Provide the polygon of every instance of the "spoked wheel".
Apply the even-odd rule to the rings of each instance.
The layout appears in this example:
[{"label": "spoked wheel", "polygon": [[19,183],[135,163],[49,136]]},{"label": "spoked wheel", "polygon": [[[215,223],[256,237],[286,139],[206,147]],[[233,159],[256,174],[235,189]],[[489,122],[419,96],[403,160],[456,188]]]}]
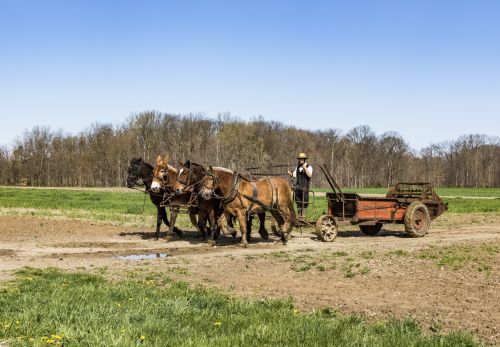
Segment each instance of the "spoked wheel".
[{"label": "spoked wheel", "polygon": [[338,227],[336,220],[333,216],[329,215],[322,215],[316,223],[316,232],[319,238],[320,239],[325,242],[333,242],[337,235]]},{"label": "spoked wheel", "polygon": [[382,227],[382,223],[377,223],[374,225],[359,225],[360,230],[361,230],[364,234],[372,236],[377,234],[381,229]]},{"label": "spoked wheel", "polygon": [[414,202],[409,205],[405,213],[404,218],[405,230],[407,234],[411,237],[421,237],[426,234],[430,227],[430,221],[431,223],[429,212],[425,204]]}]

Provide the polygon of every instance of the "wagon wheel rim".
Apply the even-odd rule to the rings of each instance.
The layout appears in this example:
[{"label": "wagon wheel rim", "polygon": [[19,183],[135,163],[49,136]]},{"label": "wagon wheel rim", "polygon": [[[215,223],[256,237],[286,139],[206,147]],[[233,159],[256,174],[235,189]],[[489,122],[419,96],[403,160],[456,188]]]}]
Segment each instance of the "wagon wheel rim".
[{"label": "wagon wheel rim", "polygon": [[427,217],[425,213],[426,212],[421,209],[417,209],[413,214],[412,219],[412,224],[416,231],[417,229],[418,231],[427,229],[428,225],[428,221]]},{"label": "wagon wheel rim", "polygon": [[324,217],[321,222],[320,233],[320,237],[325,241],[326,241],[330,242],[334,240],[337,234],[337,228],[336,223],[334,219],[330,217]]}]

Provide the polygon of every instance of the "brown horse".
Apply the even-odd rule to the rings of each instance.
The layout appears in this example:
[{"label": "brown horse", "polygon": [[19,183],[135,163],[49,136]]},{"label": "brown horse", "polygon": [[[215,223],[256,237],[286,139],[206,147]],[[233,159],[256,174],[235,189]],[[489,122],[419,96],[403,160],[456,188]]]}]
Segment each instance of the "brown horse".
[{"label": "brown horse", "polygon": [[216,235],[217,221],[223,211],[220,205],[220,201],[216,199],[212,199],[207,201],[203,199],[197,199],[197,196],[191,191],[176,193],[174,189],[178,174],[176,169],[168,164],[168,155],[162,160],[160,155],[157,160],[157,164],[153,173],[153,179],[152,188],[162,187],[166,191],[165,198],[171,208],[171,226],[169,232],[169,236],[175,231],[174,227],[177,215],[181,206],[188,206],[188,212],[190,213],[191,221],[203,239],[206,239],[207,233],[206,225],[208,220],[210,227],[209,231],[210,235]]},{"label": "brown horse", "polygon": [[170,208],[171,214],[169,229],[167,233],[167,238],[171,238],[174,232],[177,215],[179,212],[181,206],[188,206],[188,213],[192,224],[196,227],[199,232],[201,232],[198,226],[197,213],[195,206],[192,206],[190,200],[191,194],[184,194],[177,196],[173,199],[168,199],[175,195],[173,188],[173,184],[175,183],[178,173],[176,169],[168,164],[168,155],[163,159],[158,155],[156,166],[153,170],[153,179],[151,185],[151,190],[156,193],[164,190],[164,201],[167,201]]},{"label": "brown horse", "polygon": [[247,247],[247,241],[246,235],[247,227],[247,221],[252,214],[258,214],[266,211],[270,211],[279,226],[282,241],[285,245],[290,236],[295,220],[295,213],[294,209],[291,189],[287,181],[280,177],[267,177],[254,181],[244,177],[228,169],[217,167],[210,167],[202,181],[200,192],[203,198],[209,199],[215,196],[221,198],[223,207],[225,212],[238,218],[240,229],[242,235],[241,246]]},{"label": "brown horse", "polygon": [[[188,192],[198,195],[200,194],[201,184],[206,174],[206,169],[201,165],[188,160],[183,163],[179,162],[181,166],[174,188],[176,194],[180,194]],[[218,215],[217,221],[218,229],[212,229],[212,241],[214,244],[219,234],[219,230],[221,230],[226,234],[230,233],[236,236],[236,233],[233,228],[231,216],[227,216],[218,211],[217,215]],[[268,240],[268,233],[265,227],[265,212],[258,214],[260,222],[259,233],[263,239]],[[200,208],[200,212],[206,209],[202,206],[213,200],[217,201],[218,206],[222,200],[214,197],[209,200],[199,199],[198,205]],[[247,223],[247,241],[250,241],[251,223]],[[230,229],[226,227],[227,223]]]}]

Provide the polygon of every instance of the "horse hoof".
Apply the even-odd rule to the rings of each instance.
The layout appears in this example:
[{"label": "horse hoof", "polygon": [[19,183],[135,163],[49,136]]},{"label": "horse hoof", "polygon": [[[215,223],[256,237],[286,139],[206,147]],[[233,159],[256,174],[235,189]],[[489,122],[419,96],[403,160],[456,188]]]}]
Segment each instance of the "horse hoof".
[{"label": "horse hoof", "polygon": [[268,235],[267,231],[259,231],[259,233],[262,239],[264,240],[268,240],[269,238],[269,233]]},{"label": "horse hoof", "polygon": [[181,238],[183,237],[183,235],[182,230],[175,228],[174,229],[174,233]]},{"label": "horse hoof", "polygon": [[248,243],[240,243],[240,247],[245,248],[249,247],[248,246]]}]

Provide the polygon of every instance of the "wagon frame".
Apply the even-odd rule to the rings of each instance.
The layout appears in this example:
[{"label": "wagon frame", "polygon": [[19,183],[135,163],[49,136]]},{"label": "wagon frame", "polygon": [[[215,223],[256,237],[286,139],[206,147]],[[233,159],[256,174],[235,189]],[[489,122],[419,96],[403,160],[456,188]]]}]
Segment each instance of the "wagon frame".
[{"label": "wagon frame", "polygon": [[431,221],[446,211],[448,207],[437,194],[430,183],[424,182],[401,182],[391,187],[385,197],[361,196],[356,193],[343,193],[331,174],[327,170],[326,165],[319,165],[333,191],[326,193],[328,204],[328,211],[316,221],[316,233],[321,241],[333,241],[337,235],[339,225],[358,225],[364,234],[372,236],[377,234],[385,223],[404,224],[406,233],[411,237],[423,237],[430,228]]}]

